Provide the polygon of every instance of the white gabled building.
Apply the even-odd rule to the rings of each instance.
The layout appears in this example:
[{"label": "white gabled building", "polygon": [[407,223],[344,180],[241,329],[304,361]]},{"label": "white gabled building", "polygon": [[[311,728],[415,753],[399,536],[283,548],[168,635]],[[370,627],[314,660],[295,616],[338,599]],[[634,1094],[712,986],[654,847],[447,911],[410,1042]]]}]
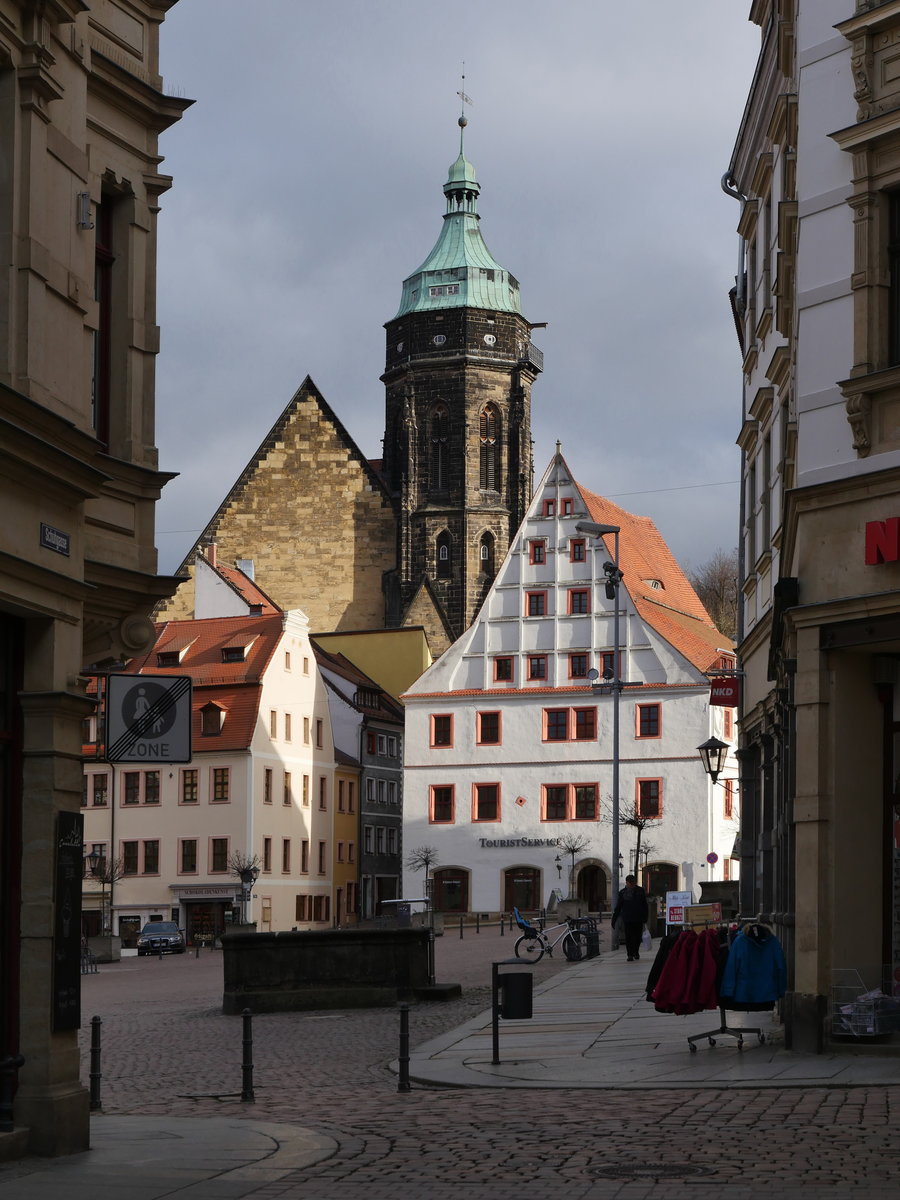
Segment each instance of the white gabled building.
[{"label": "white gabled building", "polygon": [[[473,625],[405,694],[404,844],[408,853],[426,845],[435,848],[434,901],[439,912],[534,910],[546,905],[554,889],[568,887],[592,910],[609,907],[612,877],[610,800],[613,776],[612,696],[593,688],[588,672],[611,666],[614,653],[614,603],[607,598],[602,566],[615,549],[576,530],[581,521],[620,527],[620,677],[630,685],[621,692],[619,751],[620,810],[661,818],[644,832],[639,874],[652,895],[671,889],[699,891],[701,881],[733,877],[737,868],[732,856],[739,817],[732,758],[715,786],[702,769],[696,748],[711,736],[733,742],[732,709],[709,707],[709,669],[732,664],[732,645],[714,626],[651,519],[631,514],[578,485],[558,452],[535,493],[526,517]],[[575,880],[570,880],[572,856],[559,850],[560,837],[583,833],[590,845],[575,855]],[[634,865],[635,830],[621,828],[622,875]],[[422,878],[407,869],[403,894],[416,895]]]}]

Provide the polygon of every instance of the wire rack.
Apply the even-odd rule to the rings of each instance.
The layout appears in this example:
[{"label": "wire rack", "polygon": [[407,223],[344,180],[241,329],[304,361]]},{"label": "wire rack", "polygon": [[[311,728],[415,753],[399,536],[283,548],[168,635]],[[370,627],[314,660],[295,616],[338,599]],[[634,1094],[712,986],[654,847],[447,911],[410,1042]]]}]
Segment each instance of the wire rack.
[{"label": "wire rack", "polygon": [[891,968],[886,966],[836,969],[832,973],[831,1031],[833,1036],[861,1039],[880,1038],[900,1031],[900,995],[895,995]]}]

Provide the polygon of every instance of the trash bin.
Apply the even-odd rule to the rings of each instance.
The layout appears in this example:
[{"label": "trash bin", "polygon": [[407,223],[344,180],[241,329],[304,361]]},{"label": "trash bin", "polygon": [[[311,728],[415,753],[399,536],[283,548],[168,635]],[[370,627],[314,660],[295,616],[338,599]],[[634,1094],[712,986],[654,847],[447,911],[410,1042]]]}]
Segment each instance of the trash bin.
[{"label": "trash bin", "polygon": [[597,919],[588,917],[583,917],[578,920],[577,927],[582,936],[581,940],[584,957],[589,959],[600,955],[599,932]]},{"label": "trash bin", "polygon": [[500,1016],[504,1019],[530,1019],[533,1014],[533,973],[516,971],[498,975],[498,983],[500,991]]}]

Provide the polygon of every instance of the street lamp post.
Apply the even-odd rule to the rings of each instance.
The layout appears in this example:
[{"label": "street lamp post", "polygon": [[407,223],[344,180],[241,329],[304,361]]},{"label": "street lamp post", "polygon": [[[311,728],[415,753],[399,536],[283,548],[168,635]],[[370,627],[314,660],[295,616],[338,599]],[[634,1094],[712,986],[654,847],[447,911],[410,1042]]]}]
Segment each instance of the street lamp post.
[{"label": "street lamp post", "polygon": [[260,871],[259,867],[254,863],[249,863],[238,872],[242,885],[243,923],[248,925],[250,916],[250,906],[252,898],[252,889],[256,882]]},{"label": "street lamp post", "polygon": [[95,880],[99,879],[101,886],[101,934],[105,934],[107,930],[105,895],[106,879],[106,862],[99,850],[95,849],[86,857],[86,862],[92,876]]},{"label": "street lamp post", "polygon": [[603,565],[606,597],[614,601],[613,618],[613,659],[611,677],[604,671],[604,682],[598,685],[593,683],[597,676],[596,672],[592,678],[592,686],[602,690],[612,689],[613,699],[612,802],[612,849],[611,854],[613,878],[612,905],[616,903],[620,887],[619,822],[620,799],[619,794],[620,756],[620,698],[622,687],[620,676],[620,621],[619,588],[623,574],[619,568],[619,543],[620,527],[584,521],[576,524],[576,530],[589,536],[598,537],[610,534],[614,535],[613,562],[606,561]]}]

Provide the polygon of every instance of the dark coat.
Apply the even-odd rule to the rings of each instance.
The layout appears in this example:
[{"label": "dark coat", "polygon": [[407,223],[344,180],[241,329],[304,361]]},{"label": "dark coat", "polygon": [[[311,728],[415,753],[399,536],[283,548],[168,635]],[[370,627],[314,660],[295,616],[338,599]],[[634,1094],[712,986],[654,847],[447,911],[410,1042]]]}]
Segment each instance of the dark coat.
[{"label": "dark coat", "polygon": [[637,886],[632,889],[623,887],[619,893],[618,900],[612,915],[612,924],[614,924],[620,916],[625,924],[644,924],[648,918],[648,905],[646,893],[643,888]]}]

